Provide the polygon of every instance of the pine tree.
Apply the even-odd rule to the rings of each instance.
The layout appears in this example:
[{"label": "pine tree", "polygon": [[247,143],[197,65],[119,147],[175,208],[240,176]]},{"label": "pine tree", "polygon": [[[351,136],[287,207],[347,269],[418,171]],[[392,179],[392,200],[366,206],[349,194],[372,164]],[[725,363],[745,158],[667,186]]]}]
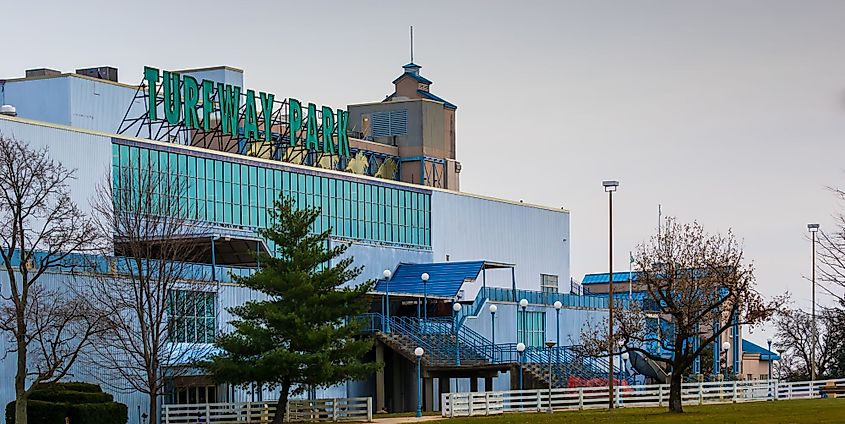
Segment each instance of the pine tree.
[{"label": "pine tree", "polygon": [[215,344],[222,352],[205,365],[215,380],[245,386],[251,383],[259,383],[281,390],[273,423],[281,423],[289,396],[300,393],[307,387],[326,387],[347,381],[366,377],[378,368],[379,364],[362,362],[362,358],[372,348],[373,340],[363,335],[360,321],[352,318],[368,311],[370,305],[365,294],[373,288],[375,282],[371,281],[355,286],[344,286],[361,273],[362,267],[352,267],[353,257],[340,258],[346,250],[346,244],[327,248],[332,230],[316,233],[310,231],[321,210],[312,208],[297,209],[291,199],[279,199],[270,213],[273,227],[261,231],[261,235],[277,245],[277,256],[260,255],[262,270],[248,277],[235,278],[237,283],[266,295],[266,299],[253,301],[228,309],[237,319],[231,322],[235,331],[219,337]]}]

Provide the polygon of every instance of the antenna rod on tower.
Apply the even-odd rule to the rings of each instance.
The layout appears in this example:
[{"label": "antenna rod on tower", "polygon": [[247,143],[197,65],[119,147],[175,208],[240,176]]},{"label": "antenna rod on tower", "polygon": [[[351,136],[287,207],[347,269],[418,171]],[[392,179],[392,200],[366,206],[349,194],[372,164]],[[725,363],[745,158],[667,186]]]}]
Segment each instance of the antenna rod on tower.
[{"label": "antenna rod on tower", "polygon": [[413,63],[414,61],[413,46],[414,48],[413,35],[413,26],[410,26],[410,62]]}]

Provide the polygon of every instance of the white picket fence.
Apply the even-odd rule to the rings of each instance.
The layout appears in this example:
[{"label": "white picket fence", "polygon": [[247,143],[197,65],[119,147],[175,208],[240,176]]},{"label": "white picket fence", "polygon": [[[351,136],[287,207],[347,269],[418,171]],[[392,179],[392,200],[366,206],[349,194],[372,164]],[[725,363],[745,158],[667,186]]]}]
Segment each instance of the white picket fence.
[{"label": "white picket fence", "polygon": [[[535,412],[548,411],[550,404],[552,410],[576,410],[608,408],[608,387],[553,388],[550,395],[549,389],[458,393],[445,393],[441,395],[441,411],[443,417],[473,416],[502,414],[508,412]],[[820,398],[825,385],[845,386],[845,379],[786,383],[770,380],[685,383],[682,387],[682,401],[686,405]],[[669,384],[658,385],[615,386],[614,403],[615,407],[662,407],[668,405],[669,395]]]},{"label": "white picket fence", "polygon": [[[162,423],[167,424],[205,423],[226,424],[266,424],[271,422],[275,414],[276,401],[259,402],[219,403],[175,405],[164,405],[162,413]],[[289,400],[287,407],[286,422],[349,421],[372,421],[372,397],[359,397],[357,398],[338,398],[311,400]]]}]

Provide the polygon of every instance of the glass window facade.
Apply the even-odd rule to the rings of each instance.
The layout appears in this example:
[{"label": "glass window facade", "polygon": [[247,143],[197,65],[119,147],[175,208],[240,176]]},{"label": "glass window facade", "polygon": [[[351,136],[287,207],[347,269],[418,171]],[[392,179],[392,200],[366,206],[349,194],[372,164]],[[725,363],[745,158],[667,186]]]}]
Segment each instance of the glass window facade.
[{"label": "glass window facade", "polygon": [[519,336],[519,340],[529,347],[543,347],[545,339],[545,312],[520,311],[518,315],[519,322],[517,323]]},{"label": "glass window facade", "polygon": [[126,189],[118,186],[119,177],[132,169],[149,169],[160,174],[160,181],[170,181],[176,177],[181,187],[186,187],[178,201],[187,202],[189,218],[229,226],[237,226],[258,229],[270,226],[268,210],[280,195],[292,197],[297,206],[319,207],[322,211],[313,228],[316,233],[332,228],[333,236],[372,242],[426,248],[431,247],[431,198],[429,193],[327,176],[315,175],[256,165],[238,163],[177,153],[167,152],[115,143],[113,147],[113,170],[115,190]]},{"label": "glass window facade", "polygon": [[216,294],[211,292],[174,290],[169,293],[168,304],[169,329],[168,336],[170,341],[180,343],[212,343],[216,332],[216,325],[215,321],[216,313]]}]

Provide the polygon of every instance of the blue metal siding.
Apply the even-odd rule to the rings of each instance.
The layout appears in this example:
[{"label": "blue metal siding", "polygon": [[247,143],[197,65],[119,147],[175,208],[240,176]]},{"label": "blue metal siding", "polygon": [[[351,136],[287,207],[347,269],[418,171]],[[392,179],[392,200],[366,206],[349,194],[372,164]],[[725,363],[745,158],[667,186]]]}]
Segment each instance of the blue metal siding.
[{"label": "blue metal siding", "polygon": [[71,114],[69,109],[70,87],[69,78],[63,77],[48,78],[31,80],[9,81],[5,83],[5,103],[15,106],[19,117],[64,125],[71,125]]}]

